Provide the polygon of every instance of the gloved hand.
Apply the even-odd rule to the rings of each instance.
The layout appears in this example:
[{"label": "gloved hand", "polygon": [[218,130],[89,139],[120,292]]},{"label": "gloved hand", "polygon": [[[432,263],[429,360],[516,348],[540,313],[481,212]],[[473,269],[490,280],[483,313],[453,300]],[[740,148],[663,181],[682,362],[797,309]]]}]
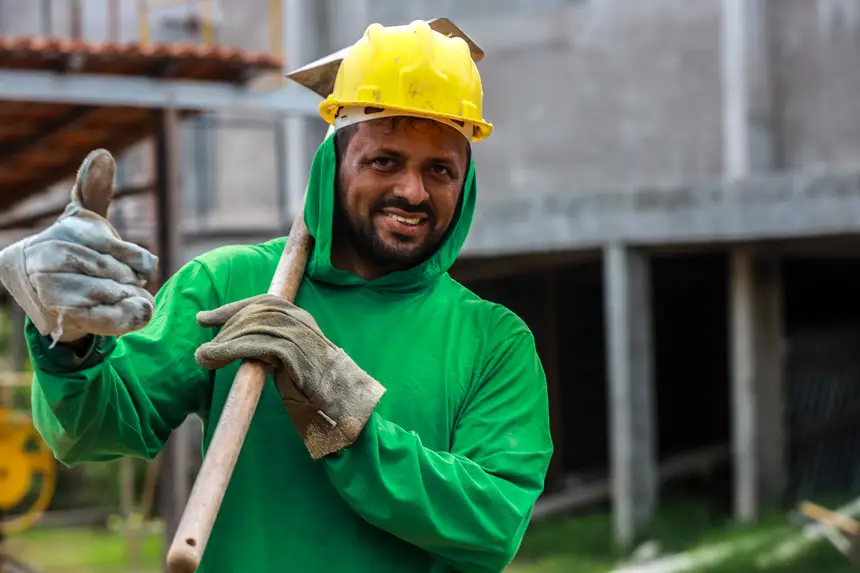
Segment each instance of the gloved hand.
[{"label": "gloved hand", "polygon": [[68,206],[56,222],[41,232],[23,239],[0,251],[0,281],[43,335],[51,334],[53,342],[78,340],[89,334],[118,336],[145,326],[151,318],[154,308],[154,298],[142,287],[156,276],[158,258],[145,249],[123,240],[105,217],[112,196],[115,162],[106,150],[95,150],[88,155],[79,169]]},{"label": "gloved hand", "polygon": [[291,418],[313,459],[317,459],[351,445],[358,437],[385,390],[383,386],[360,368],[348,355],[325,337],[310,314],[277,296],[264,294],[224,305],[214,310],[198,312],[197,321],[201,327],[223,327],[214,339],[200,346],[196,353],[196,361],[206,369],[219,369],[239,359],[255,359],[273,366],[276,386]]}]

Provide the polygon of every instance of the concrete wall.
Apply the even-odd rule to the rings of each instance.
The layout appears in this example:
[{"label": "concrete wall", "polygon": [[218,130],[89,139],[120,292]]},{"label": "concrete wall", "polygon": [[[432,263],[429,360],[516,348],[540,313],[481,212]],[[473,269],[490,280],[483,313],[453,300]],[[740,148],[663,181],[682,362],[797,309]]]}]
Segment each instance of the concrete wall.
[{"label": "concrete wall", "polygon": [[[447,2],[330,0],[324,14],[315,13],[316,25],[322,32],[308,51],[317,57],[357,40],[368,22],[398,23],[445,14],[464,26],[491,55],[480,65],[485,87],[485,116],[497,126],[495,136],[475,147],[484,201],[536,194],[566,192],[584,193],[646,185],[665,185],[720,173],[719,0],[649,0],[623,5],[613,2],[572,2],[561,0]],[[226,189],[217,191],[219,202],[235,219],[237,212],[250,211],[248,197],[271,187],[272,155],[267,142],[252,134],[234,134],[219,138],[218,178]],[[251,49],[262,49],[260,38],[265,38],[265,13],[237,8],[244,0],[224,0],[225,22],[221,41]],[[253,212],[265,218],[270,203],[262,198],[254,201]],[[256,173],[259,183],[247,177],[249,161],[260,166]],[[238,186],[249,191],[240,198],[231,195]],[[311,152],[319,138],[307,142]],[[290,69],[307,60],[290,63]]]},{"label": "concrete wall", "polygon": [[[542,41],[533,38],[518,46],[516,17],[510,16],[497,24],[489,22],[474,32],[478,42],[484,34],[489,50],[498,45],[481,67],[485,83],[486,115],[498,127],[495,136],[476,148],[485,199],[550,192],[583,193],[645,185],[660,185],[715,174],[720,169],[719,100],[719,63],[715,57],[719,35],[717,0],[648,0],[619,7],[618,3],[585,2],[543,15],[543,25],[557,30]],[[498,30],[511,36],[493,38]]]},{"label": "concrete wall", "polygon": [[[480,65],[485,87],[485,116],[497,126],[494,137],[476,146],[483,203],[535,195],[590,194],[675,185],[719,178],[722,172],[720,56],[721,0],[640,0],[632,3],[607,0],[493,0],[427,2],[423,0],[330,0],[314,13],[319,33],[308,52],[318,56],[356,41],[368,22],[398,23],[445,14],[463,25],[490,54]],[[857,28],[859,0],[782,0],[772,3],[772,54],[778,160],[787,169],[812,169],[830,164],[842,166],[857,161],[860,133],[855,129],[860,111],[860,68],[853,64],[858,52]],[[264,31],[261,12],[256,17],[229,17],[224,39],[251,48]],[[222,154],[265,157],[264,147],[252,154],[244,141],[221,141]],[[225,178],[247,166],[244,161],[220,165]],[[240,0],[224,0],[225,9],[240,4]],[[242,33],[227,32],[242,21]],[[311,150],[317,139],[307,143]]]},{"label": "concrete wall", "polygon": [[[490,54],[480,65],[485,87],[485,116],[497,126],[494,136],[476,147],[483,204],[533,196],[588,195],[676,185],[719,178],[722,172],[720,56],[721,0],[636,0],[474,0],[469,2],[413,0],[295,0],[303,5],[304,54],[287,65],[291,69],[356,40],[369,22],[397,23],[443,15],[458,21]],[[787,169],[819,169],[823,166],[851,166],[860,156],[860,97],[860,69],[857,65],[860,0],[777,0],[770,15],[775,128],[778,164]],[[275,223],[279,172],[283,170],[270,130],[226,128],[206,132],[211,163],[210,221],[242,225]],[[270,47],[265,0],[221,0],[220,42],[263,52]],[[38,1],[0,0],[0,33],[39,33]],[[94,40],[104,39],[95,7],[104,0],[86,0],[85,36]],[[311,153],[325,130],[321,121],[313,123],[303,145]],[[68,33],[60,2],[54,2],[55,31],[61,35]],[[134,14],[128,1],[121,4],[124,37]],[[185,170],[199,169],[189,158]]]},{"label": "concrete wall", "polygon": [[[722,171],[720,57],[721,2],[717,0],[642,0],[635,2],[580,0],[437,2],[388,0],[371,2],[363,11],[368,20],[389,24],[446,14],[462,24],[490,54],[480,66],[485,86],[485,116],[497,126],[495,136],[475,147],[484,200],[547,193],[581,193],[669,185],[719,177]],[[858,162],[860,100],[856,97],[860,83],[858,31],[860,24],[860,0],[779,0],[771,3],[772,57],[778,161],[786,169],[817,169],[827,165],[845,167]],[[353,14],[346,34],[334,38],[332,49],[354,41],[361,28]],[[331,1],[329,32],[336,37],[339,7],[345,0]]]},{"label": "concrete wall", "polygon": [[860,56],[860,3],[856,0],[778,0],[779,9],[773,12],[773,79],[775,87],[776,128],[778,136],[778,160],[785,169],[818,169],[828,166],[857,166],[860,161],[860,100],[860,67],[857,63]]},{"label": "concrete wall", "polygon": [[[667,184],[720,173],[720,103],[718,47],[719,37],[719,0],[646,0],[633,3],[552,0],[530,1],[423,2],[375,1],[363,10],[366,22],[401,23],[445,14],[461,24],[490,54],[480,66],[485,88],[485,115],[497,128],[492,138],[475,147],[484,199],[488,200],[562,190],[581,192],[633,186]],[[356,40],[363,29],[353,16],[346,25],[340,16],[345,0],[337,0],[329,11],[332,50]]]}]

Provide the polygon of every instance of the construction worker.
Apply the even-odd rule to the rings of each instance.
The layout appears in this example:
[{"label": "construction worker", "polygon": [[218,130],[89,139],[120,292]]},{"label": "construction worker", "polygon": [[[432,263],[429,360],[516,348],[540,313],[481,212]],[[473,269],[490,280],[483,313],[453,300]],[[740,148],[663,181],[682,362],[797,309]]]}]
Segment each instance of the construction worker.
[{"label": "construction worker", "polygon": [[35,371],[32,401],[34,423],[59,460],[69,465],[133,456],[152,460],[187,416],[196,413],[203,422],[204,448],[209,442],[242,358],[256,358],[274,365],[272,381],[264,389],[200,566],[203,573],[347,572],[352,573],[499,572],[514,558],[544,482],[551,454],[546,382],[531,330],[508,308],[483,300],[453,280],[447,273],[465,242],[476,207],[477,185],[470,145],[490,135],[493,126],[482,119],[482,83],[465,41],[434,32],[424,21],[404,26],[371,25],[342,62],[332,94],[320,106],[321,116],[336,129],[317,149],[310,172],[304,218],[315,241],[295,305],[266,294],[286,238],[251,246],[222,246],[190,261],[171,277],[153,299],[142,286],[154,277],[157,259],[144,249],[121,239],[103,216],[81,204],[81,188],[106,184],[103,152],[93,152],[82,165],[68,210],[54,225],[0,252],[0,278],[28,316],[25,333]]}]

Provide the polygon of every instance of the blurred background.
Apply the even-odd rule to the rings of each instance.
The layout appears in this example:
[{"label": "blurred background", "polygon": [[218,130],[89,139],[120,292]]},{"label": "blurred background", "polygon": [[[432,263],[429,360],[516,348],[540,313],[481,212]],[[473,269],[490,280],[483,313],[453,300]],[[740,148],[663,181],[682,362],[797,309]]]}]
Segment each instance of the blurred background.
[{"label": "blurred background", "polygon": [[[50,225],[65,206],[76,169],[90,150],[103,146],[119,157],[118,192],[109,217],[122,235],[160,254],[165,278],[193,256],[222,244],[258,242],[287,233],[303,197],[311,157],[327,127],[317,115],[319,96],[283,77],[285,73],[355,42],[369,23],[403,24],[415,19],[450,18],[488,52],[479,66],[484,84],[484,114],[497,131],[474,149],[480,188],[477,218],[453,276],[482,296],[505,304],[525,319],[535,334],[548,379],[556,454],[520,554],[509,570],[520,573],[825,572],[854,571],[860,492],[860,4],[856,0],[0,0],[0,248]],[[22,341],[22,312],[0,292],[0,515],[5,572],[96,573],[164,571],[163,554],[200,464],[200,420],[189,419],[154,463],[135,460],[60,468],[29,423],[30,361]]]}]

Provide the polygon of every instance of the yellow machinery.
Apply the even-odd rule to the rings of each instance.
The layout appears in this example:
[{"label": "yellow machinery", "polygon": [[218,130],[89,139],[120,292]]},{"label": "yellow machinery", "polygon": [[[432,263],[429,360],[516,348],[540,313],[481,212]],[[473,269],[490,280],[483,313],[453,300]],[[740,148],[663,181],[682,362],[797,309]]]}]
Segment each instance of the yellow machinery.
[{"label": "yellow machinery", "polygon": [[[56,486],[58,466],[53,454],[34,427],[31,417],[19,409],[15,409],[12,397],[15,388],[24,388],[30,385],[32,378],[31,374],[9,372],[0,374],[0,573],[32,573],[33,569],[4,552],[3,540],[11,534],[22,532],[36,523],[45,512],[52,501]],[[139,570],[143,527],[152,510],[160,460],[160,455],[147,469],[142,497],[139,503],[139,508],[135,511],[133,499],[125,499],[123,526],[126,533],[130,572]],[[126,457],[122,462],[124,497],[134,498],[132,460]]]},{"label": "yellow machinery", "polygon": [[55,461],[53,455],[36,431],[30,418],[23,413],[0,406],[0,533],[6,535],[22,531],[35,523],[47,508],[54,494],[57,474]]},{"label": "yellow machinery", "polygon": [[57,465],[52,453],[36,430],[29,415],[14,408],[12,397],[15,388],[29,386],[31,375],[12,373],[0,374],[0,573],[14,573],[31,571],[27,566],[6,554],[2,543],[9,534],[21,532],[36,523],[49,506],[55,491],[57,475]]}]

